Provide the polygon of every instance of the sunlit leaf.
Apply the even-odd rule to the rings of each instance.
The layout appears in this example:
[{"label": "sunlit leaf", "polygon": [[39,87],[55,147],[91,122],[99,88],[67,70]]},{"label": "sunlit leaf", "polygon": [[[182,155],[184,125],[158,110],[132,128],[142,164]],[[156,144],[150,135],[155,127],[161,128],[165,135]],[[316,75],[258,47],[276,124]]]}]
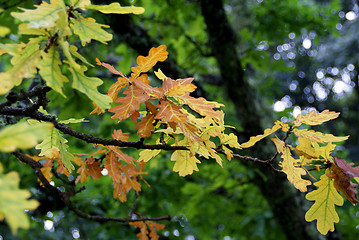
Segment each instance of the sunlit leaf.
[{"label": "sunlit leaf", "polygon": [[272,128],[269,128],[264,130],[264,134],[255,136],[256,137],[250,137],[250,140],[247,142],[241,144],[240,146],[243,148],[248,148],[252,146],[257,142],[261,140],[271,134],[275,132],[279,129],[281,128],[281,122],[277,121]]},{"label": "sunlit leaf", "polygon": [[130,7],[122,7],[119,3],[115,2],[108,5],[88,5],[84,7],[87,9],[97,10],[99,11],[106,14],[129,14],[131,13],[136,14],[140,14],[144,13],[145,9],[142,7],[128,6]]},{"label": "sunlit leaf", "polygon": [[319,125],[323,123],[324,122],[334,119],[338,117],[340,113],[332,112],[334,111],[325,110],[320,113],[317,113],[317,112],[313,110],[305,115],[299,114],[296,119],[297,120],[292,123],[296,126],[300,126],[303,122],[305,124],[314,126],[315,125]]},{"label": "sunlit leaf", "polygon": [[39,5],[35,5],[36,9],[27,9],[19,8],[24,11],[20,13],[14,12],[11,13],[12,16],[24,22],[29,22],[29,27],[31,28],[52,27],[56,25],[55,23],[59,18],[59,12],[62,11],[66,12],[66,8],[63,0],[51,0],[50,4],[44,1]]},{"label": "sunlit leaf", "polygon": [[324,134],[320,132],[316,132],[312,130],[302,129],[296,129],[296,128],[292,131],[299,137],[301,137],[309,139],[311,141],[322,143],[337,142],[339,142],[347,140],[349,137],[350,136],[341,137],[337,137],[331,134]]},{"label": "sunlit leaf", "polygon": [[[332,180],[325,174],[323,174],[318,182],[313,184],[319,188],[311,192],[306,195],[306,199],[310,201],[315,201],[315,202],[308,211],[305,215],[305,220],[310,222],[317,219],[317,228],[320,233],[324,235],[329,231],[334,231],[334,223],[339,223],[339,217],[335,210],[335,205],[342,206],[344,202],[342,198],[335,188]],[[328,173],[329,169],[325,172]]]}]

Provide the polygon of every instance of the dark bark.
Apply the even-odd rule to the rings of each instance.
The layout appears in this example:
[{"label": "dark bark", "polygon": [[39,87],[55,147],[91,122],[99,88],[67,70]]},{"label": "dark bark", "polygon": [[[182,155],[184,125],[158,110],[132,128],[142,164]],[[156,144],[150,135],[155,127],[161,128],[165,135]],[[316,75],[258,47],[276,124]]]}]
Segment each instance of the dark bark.
[{"label": "dark bark", "polygon": [[[210,2],[201,0],[202,13],[205,19],[208,35],[213,52],[216,58],[229,99],[235,103],[237,115],[240,120],[244,130],[244,136],[248,137],[261,133],[263,129],[260,124],[260,120],[263,116],[260,115],[261,109],[257,106],[261,106],[260,98],[256,97],[255,91],[245,79],[243,70],[239,59],[236,52],[236,48],[237,44],[236,37],[227,19],[221,0],[215,0]],[[267,200],[277,221],[282,227],[287,238],[292,240],[296,239],[301,240],[320,239],[320,235],[313,227],[313,223],[308,223],[304,220],[305,210],[299,201],[302,197],[297,197],[294,193],[293,188],[288,184],[284,175],[274,173],[266,168],[262,168],[257,165],[251,164],[247,165],[251,168],[259,168],[261,171],[261,175],[254,171],[257,176],[253,179]],[[257,152],[266,152],[263,145],[256,148]]]}]

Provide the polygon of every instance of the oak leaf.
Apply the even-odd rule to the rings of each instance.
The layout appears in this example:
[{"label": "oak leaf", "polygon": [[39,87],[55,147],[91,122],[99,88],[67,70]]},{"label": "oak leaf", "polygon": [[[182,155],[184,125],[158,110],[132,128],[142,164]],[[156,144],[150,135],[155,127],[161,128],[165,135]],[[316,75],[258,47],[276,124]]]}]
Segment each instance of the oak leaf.
[{"label": "oak leaf", "polygon": [[[318,182],[313,184],[319,188],[311,192],[306,195],[306,199],[310,201],[316,201],[307,212],[305,215],[305,220],[310,222],[317,219],[317,229],[322,235],[326,235],[328,231],[334,231],[334,223],[339,223],[339,217],[335,210],[335,205],[342,206],[344,202],[343,199],[337,191],[334,186],[332,179],[325,174],[323,174]],[[329,173],[328,169],[325,173]]]},{"label": "oak leaf", "polygon": [[187,120],[187,114],[183,113],[181,110],[182,108],[171,101],[169,100],[165,100],[161,99],[160,102],[161,103],[157,105],[157,108],[161,108],[155,117],[155,119],[160,119],[165,122],[182,122]]},{"label": "oak leaf", "polygon": [[140,104],[144,102],[149,99],[149,96],[145,94],[143,90],[139,88],[134,85],[131,85],[122,93],[127,96],[121,97],[120,97],[114,102],[118,103],[122,104],[121,105],[110,108],[109,111],[115,113],[111,118],[115,119],[116,117],[120,121],[129,117],[136,111],[140,109]]},{"label": "oak leaf", "polygon": [[250,137],[250,140],[246,142],[241,144],[240,146],[243,148],[248,148],[252,146],[257,142],[261,140],[271,134],[275,132],[279,129],[281,128],[281,122],[277,121],[272,128],[269,128],[264,130],[264,134],[259,135]]},{"label": "oak leaf", "polygon": [[154,115],[152,114],[148,114],[148,115],[140,119],[142,120],[135,126],[135,129],[139,129],[138,130],[137,134],[144,138],[147,137],[149,137],[154,129],[155,129],[153,125],[154,117]]},{"label": "oak leaf", "polygon": [[180,176],[185,176],[193,173],[193,171],[199,171],[197,167],[197,163],[201,163],[200,162],[195,156],[190,153],[190,151],[180,150],[178,150],[173,153],[171,157],[171,161],[175,161],[175,166],[174,164],[173,170],[174,172],[178,172]]},{"label": "oak leaf", "polygon": [[316,132],[312,130],[302,129],[295,129],[297,128],[293,129],[294,134],[298,136],[299,137],[301,137],[309,139],[311,141],[322,143],[337,142],[339,142],[347,140],[349,137],[350,136],[341,137],[337,137],[331,134],[324,134],[320,132]]},{"label": "oak leaf", "polygon": [[320,113],[317,113],[317,112],[313,110],[305,115],[299,114],[294,122],[293,121],[294,126],[299,126],[303,123],[305,124],[314,126],[315,125],[319,125],[323,123],[324,122],[334,119],[338,117],[340,113],[332,112],[334,111],[325,110]]},{"label": "oak leaf", "polygon": [[299,165],[299,160],[294,159],[291,154],[289,147],[284,147],[282,154],[283,161],[278,165],[282,166],[282,171],[287,174],[287,179],[299,190],[302,192],[306,192],[307,190],[307,185],[311,185],[311,183],[309,180],[305,180],[301,178],[301,175],[306,175],[306,171],[302,168],[296,166]]},{"label": "oak leaf", "polygon": [[359,167],[352,167],[353,163],[349,164],[344,160],[340,158],[335,158],[335,164],[330,168],[331,172],[327,174],[327,176],[333,179],[335,188],[342,193],[343,196],[347,199],[354,205],[359,202],[358,197],[358,193],[356,187],[357,189],[358,184],[352,182],[351,179],[353,177],[359,177]]},{"label": "oak leaf", "polygon": [[150,70],[158,61],[162,62],[166,60],[168,56],[168,52],[166,50],[167,47],[165,45],[161,45],[157,48],[153,47],[151,48],[147,57],[142,56],[138,56],[136,61],[138,65],[138,66],[130,68],[132,72],[131,77],[136,78],[143,72],[146,72]]}]

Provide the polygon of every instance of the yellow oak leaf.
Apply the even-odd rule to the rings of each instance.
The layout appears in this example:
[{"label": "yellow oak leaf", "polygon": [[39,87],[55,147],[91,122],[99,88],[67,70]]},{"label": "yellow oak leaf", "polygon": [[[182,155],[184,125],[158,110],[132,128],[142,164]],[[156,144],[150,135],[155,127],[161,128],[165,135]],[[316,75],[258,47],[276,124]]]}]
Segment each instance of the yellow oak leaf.
[{"label": "yellow oak leaf", "polygon": [[139,7],[131,6],[122,7],[119,3],[115,2],[108,5],[90,5],[90,4],[83,6],[84,8],[89,9],[96,10],[101,12],[105,14],[129,14],[131,13],[136,14],[140,14],[144,13],[145,9],[143,7]]},{"label": "yellow oak leaf", "polygon": [[305,180],[301,178],[301,175],[306,175],[306,173],[305,169],[298,167],[295,166],[299,164],[299,160],[294,159],[291,154],[289,147],[284,147],[282,154],[283,161],[278,165],[282,166],[282,171],[287,174],[287,178],[294,186],[295,187],[302,192],[306,192],[307,190],[307,185],[311,185],[311,183],[309,180]]},{"label": "yellow oak leaf", "polygon": [[[334,231],[334,223],[339,223],[339,217],[335,210],[335,205],[339,206],[343,205],[344,201],[342,197],[335,188],[333,182],[335,182],[325,174],[323,174],[318,182],[313,184],[319,188],[311,192],[306,195],[306,199],[310,201],[316,201],[307,212],[305,215],[305,220],[310,222],[317,219],[317,229],[322,235],[326,235],[328,231]],[[329,173],[328,168],[325,173]]]},{"label": "yellow oak leaf", "polygon": [[349,137],[350,136],[341,137],[337,137],[331,134],[324,134],[320,132],[316,132],[312,130],[302,129],[296,129],[298,128],[293,129],[293,131],[296,136],[301,137],[309,139],[311,141],[322,143],[337,142],[339,142],[347,140]]},{"label": "yellow oak leaf", "polygon": [[208,101],[202,97],[198,98],[193,97],[188,94],[186,94],[180,97],[181,102],[182,101],[186,104],[193,110],[203,116],[206,116],[211,117],[218,121],[222,120],[224,115],[223,111],[218,110],[214,110],[214,108],[219,108],[224,106],[225,105],[215,102]]},{"label": "yellow oak leaf", "polygon": [[281,128],[281,122],[279,121],[277,121],[272,128],[269,128],[264,130],[264,134],[251,137],[250,136],[250,140],[246,142],[241,144],[240,146],[243,148],[248,148],[252,146],[257,142],[261,140],[271,134],[275,132],[279,129]]},{"label": "yellow oak leaf", "polygon": [[142,151],[139,154],[140,157],[139,157],[138,161],[142,161],[147,162],[156,156],[162,151],[160,150],[156,150],[146,149]]},{"label": "yellow oak leaf", "polygon": [[319,125],[323,123],[324,122],[334,119],[338,117],[340,113],[332,112],[334,111],[325,110],[320,113],[317,113],[317,112],[313,110],[305,115],[299,114],[294,122],[293,121],[294,126],[299,126],[304,123],[305,124],[314,126],[315,125]]},{"label": "yellow oak leaf", "polygon": [[173,170],[174,172],[178,172],[180,176],[185,176],[193,173],[193,171],[199,171],[196,164],[201,162],[193,155],[192,155],[190,151],[180,150],[178,150],[173,153],[171,157],[171,161],[175,161],[175,166],[174,164]]}]

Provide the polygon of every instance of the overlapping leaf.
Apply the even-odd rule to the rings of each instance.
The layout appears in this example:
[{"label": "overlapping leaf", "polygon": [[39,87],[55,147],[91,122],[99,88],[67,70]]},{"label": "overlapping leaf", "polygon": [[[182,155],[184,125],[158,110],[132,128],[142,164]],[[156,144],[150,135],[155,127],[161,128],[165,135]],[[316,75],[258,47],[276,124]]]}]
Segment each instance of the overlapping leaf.
[{"label": "overlapping leaf", "polygon": [[[135,228],[139,228],[140,230],[140,231],[137,235],[139,238],[139,240],[158,240],[159,238],[158,233],[157,235],[156,230],[160,230],[164,229],[165,225],[153,222],[148,221],[144,222],[136,221],[138,222],[130,222],[129,224],[134,226]],[[150,229],[150,232],[148,232],[147,227]]]},{"label": "overlapping leaf", "polygon": [[327,174],[327,176],[333,179],[335,188],[342,193],[343,196],[347,199],[354,205],[359,202],[357,189],[358,184],[352,182],[351,179],[353,177],[359,177],[359,167],[352,167],[353,163],[349,164],[344,160],[339,158],[335,158],[335,164],[330,168],[331,172]]},{"label": "overlapping leaf", "polygon": [[154,119],[154,115],[152,114],[148,114],[148,115],[140,119],[142,120],[136,125],[135,129],[138,129],[138,135],[140,135],[142,137],[149,137],[154,129],[155,129],[153,123]]},{"label": "overlapping leaf", "polygon": [[111,118],[116,119],[117,117],[120,121],[129,117],[136,111],[140,109],[140,104],[144,102],[149,99],[148,95],[144,94],[143,90],[139,88],[134,85],[131,85],[122,93],[127,96],[123,97],[119,97],[115,102],[117,103],[121,103],[121,105],[113,107],[108,111],[115,113]]},{"label": "overlapping leaf", "polygon": [[302,179],[301,175],[306,175],[306,171],[302,168],[301,168],[296,165],[299,165],[299,160],[294,159],[291,154],[289,147],[284,147],[283,151],[282,152],[282,156],[281,156],[283,160],[280,164],[281,167],[282,165],[282,171],[287,174],[287,178],[294,186],[295,187],[302,192],[306,192],[307,190],[307,186],[312,184],[309,180],[306,180]]},{"label": "overlapping leaf", "polygon": [[156,107],[160,109],[155,118],[156,119],[160,119],[165,122],[182,122],[187,120],[187,114],[183,113],[181,110],[182,108],[171,101],[169,100],[161,100],[159,105]]},{"label": "overlapping leaf", "polygon": [[69,81],[67,77],[63,75],[60,68],[61,64],[60,60],[59,59],[59,54],[55,49],[54,47],[51,47],[47,52],[43,51],[41,52],[42,60],[38,62],[37,66],[39,69],[39,73],[41,77],[45,80],[47,85],[64,96],[62,89],[63,87],[63,83]]},{"label": "overlapping leaf", "polygon": [[[334,223],[339,223],[339,217],[335,210],[335,205],[342,206],[344,202],[342,198],[335,188],[332,180],[325,174],[323,174],[318,182],[313,184],[319,188],[315,190],[306,195],[306,199],[310,201],[315,201],[315,202],[308,211],[305,216],[306,221],[310,222],[317,219],[317,229],[321,234],[326,235],[328,231],[334,231]],[[328,170],[325,172],[328,173]]]}]

